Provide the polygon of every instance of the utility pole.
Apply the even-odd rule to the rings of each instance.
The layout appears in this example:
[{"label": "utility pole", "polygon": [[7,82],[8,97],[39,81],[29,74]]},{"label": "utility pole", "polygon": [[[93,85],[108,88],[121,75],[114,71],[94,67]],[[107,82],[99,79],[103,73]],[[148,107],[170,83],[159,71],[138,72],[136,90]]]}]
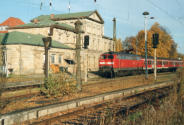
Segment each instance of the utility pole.
[{"label": "utility pole", "polygon": [[44,44],[45,54],[45,63],[44,67],[45,71],[44,69],[45,79],[45,83],[44,83],[46,90],[48,86],[47,87],[48,77],[48,54],[49,46],[51,45],[52,39],[51,37],[43,37],[42,39]]},{"label": "utility pole", "polygon": [[156,59],[157,61],[156,56],[157,58],[156,52],[156,48],[154,48],[154,77],[156,81],[157,79],[157,67],[156,66],[157,64]]},{"label": "utility pole", "polygon": [[75,28],[77,36],[76,43],[76,54],[77,62],[76,73],[77,87],[78,91],[82,91],[82,86],[81,71],[81,59],[80,55],[81,47],[81,35],[80,30],[81,32],[82,25],[81,20],[80,22],[79,20],[75,22]]},{"label": "utility pole", "polygon": [[114,40],[113,50],[116,51],[116,18],[114,16],[113,21],[113,42]]}]

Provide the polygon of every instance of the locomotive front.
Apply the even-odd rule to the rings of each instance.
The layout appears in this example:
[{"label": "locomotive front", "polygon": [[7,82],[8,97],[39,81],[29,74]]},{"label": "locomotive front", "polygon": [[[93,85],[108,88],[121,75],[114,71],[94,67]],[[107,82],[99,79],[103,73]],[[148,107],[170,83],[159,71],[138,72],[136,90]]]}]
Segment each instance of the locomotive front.
[{"label": "locomotive front", "polygon": [[99,63],[99,72],[103,74],[104,73],[113,73],[114,72],[113,69],[115,63],[114,62],[115,57],[116,55],[115,54],[111,54],[107,53],[108,54],[103,54],[100,56]]}]

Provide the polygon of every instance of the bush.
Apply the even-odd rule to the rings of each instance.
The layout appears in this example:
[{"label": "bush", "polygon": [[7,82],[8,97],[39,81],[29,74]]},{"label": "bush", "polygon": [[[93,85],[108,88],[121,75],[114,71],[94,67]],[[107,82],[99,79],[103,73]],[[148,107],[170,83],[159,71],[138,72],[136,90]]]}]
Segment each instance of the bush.
[{"label": "bush", "polygon": [[52,96],[57,97],[61,96],[68,95],[75,92],[76,90],[76,82],[74,78],[65,73],[59,73],[61,74],[57,74],[49,75],[49,76],[47,80],[45,80],[46,83],[44,87],[41,88],[41,92],[45,94],[48,97]]}]

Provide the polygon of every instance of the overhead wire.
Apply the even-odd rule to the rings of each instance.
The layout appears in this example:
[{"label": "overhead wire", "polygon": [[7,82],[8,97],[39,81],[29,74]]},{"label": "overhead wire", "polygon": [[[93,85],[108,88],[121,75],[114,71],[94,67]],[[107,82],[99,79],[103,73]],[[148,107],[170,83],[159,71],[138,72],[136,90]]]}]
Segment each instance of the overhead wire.
[{"label": "overhead wire", "polygon": [[160,7],[156,4],[149,0],[145,0],[155,7],[161,11],[169,17],[174,20],[183,25],[184,25],[184,23],[179,20],[177,19],[179,18],[177,18],[169,13],[169,12],[164,9]]},{"label": "overhead wire", "polygon": [[[183,5],[177,0],[175,0],[177,5],[179,8],[181,13],[184,14],[184,12],[180,10],[184,9],[182,8],[184,7],[180,5]],[[184,16],[180,16],[180,17],[177,18],[179,19],[183,19],[184,17]]]},{"label": "overhead wire", "polygon": [[177,0],[175,0],[180,9],[183,9],[183,6],[181,6],[181,3]]}]

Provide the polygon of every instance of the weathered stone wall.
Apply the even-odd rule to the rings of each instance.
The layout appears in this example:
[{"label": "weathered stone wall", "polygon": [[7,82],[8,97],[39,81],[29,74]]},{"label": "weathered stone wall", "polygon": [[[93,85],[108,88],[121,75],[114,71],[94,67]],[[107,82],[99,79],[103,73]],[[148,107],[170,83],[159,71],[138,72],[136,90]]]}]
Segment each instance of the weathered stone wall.
[{"label": "weathered stone wall", "polygon": [[[44,57],[44,47],[35,46],[25,45],[7,45],[7,50],[8,48],[7,54],[7,58],[8,68],[13,68],[13,73],[16,74],[41,74],[43,73]],[[49,65],[53,64],[57,64],[60,66],[64,67],[68,67],[68,70],[72,73],[74,73],[74,66],[72,65],[67,64],[65,60],[63,59],[74,58],[74,52],[73,50],[63,49],[51,48],[49,51]],[[51,55],[54,55],[55,57],[54,63],[51,62]],[[59,56],[61,56],[61,63],[59,63]]]}]

